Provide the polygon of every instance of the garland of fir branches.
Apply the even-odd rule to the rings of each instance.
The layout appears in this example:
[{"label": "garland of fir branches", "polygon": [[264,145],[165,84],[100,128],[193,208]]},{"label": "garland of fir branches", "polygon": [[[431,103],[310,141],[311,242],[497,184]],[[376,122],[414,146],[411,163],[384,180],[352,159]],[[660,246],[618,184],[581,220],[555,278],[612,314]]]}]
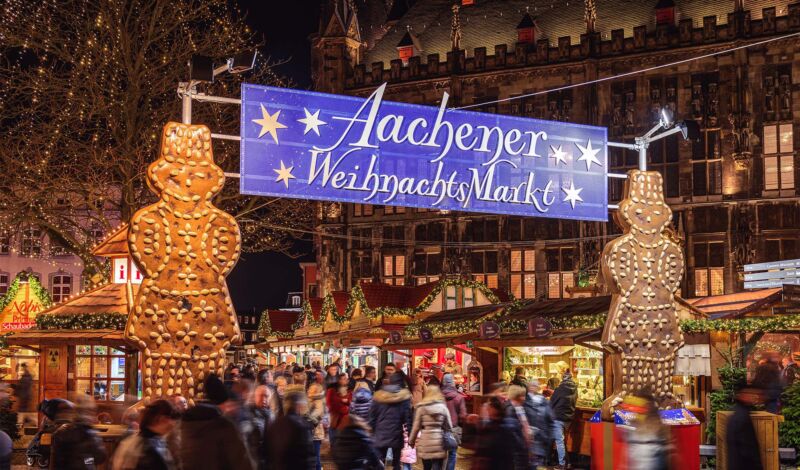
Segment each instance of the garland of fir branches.
[{"label": "garland of fir branches", "polygon": [[123,313],[111,312],[109,313],[87,313],[72,315],[65,315],[43,314],[37,316],[35,320],[38,329],[45,330],[80,330],[103,329],[123,330],[127,321],[128,315]]},{"label": "garland of fir branches", "polygon": [[[29,284],[30,288],[42,303],[42,307],[46,308],[52,305],[52,300],[48,291],[44,288],[36,277],[32,276],[28,276],[27,281]],[[19,273],[9,286],[5,295],[0,298],[0,311],[2,311],[11,303],[18,293],[22,279],[23,273]]]},{"label": "garland of fir branches", "polygon": [[792,330],[797,330],[800,326],[800,315],[776,315],[769,317],[749,317],[733,319],[696,319],[682,320],[680,323],[681,330],[686,333],[704,333],[712,331],[718,331],[738,333],[761,332],[770,332]]}]

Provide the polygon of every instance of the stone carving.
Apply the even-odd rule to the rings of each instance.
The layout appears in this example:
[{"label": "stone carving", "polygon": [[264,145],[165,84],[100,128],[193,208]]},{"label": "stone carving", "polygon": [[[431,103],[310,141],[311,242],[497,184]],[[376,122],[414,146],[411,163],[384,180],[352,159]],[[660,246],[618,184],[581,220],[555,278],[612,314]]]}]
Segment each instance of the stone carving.
[{"label": "stone carving", "polygon": [[459,6],[453,3],[452,8],[451,33],[451,49],[456,50],[460,49],[460,43],[462,36],[461,26],[459,12]]},{"label": "stone carving", "polygon": [[659,172],[630,170],[624,195],[615,218],[625,233],[605,247],[602,258],[603,277],[612,295],[611,306],[602,339],[604,347],[610,351],[614,378],[613,393],[602,405],[602,419],[611,420],[616,406],[620,404],[625,396],[647,389],[654,395],[660,408],[679,407],[680,403],[672,394],[672,378],[677,350],[683,345],[683,337],[678,325],[675,300],[675,293],[679,288],[684,267],[684,256],[680,247],[668,234],[673,213],[664,201],[662,177]]},{"label": "stone carving", "polygon": [[203,378],[209,373],[223,374],[227,348],[240,340],[240,330],[227,288],[225,278],[239,258],[241,243],[239,227],[233,217],[213,206],[211,200],[223,188],[224,176],[222,169],[215,165],[212,154],[210,130],[204,126],[173,123],[166,124],[163,132],[160,157],[148,167],[147,174],[151,190],[159,196],[159,201],[138,211],[132,219],[129,235],[130,252],[145,276],[125,329],[125,338],[139,346],[143,353],[143,393],[145,402],[178,393],[183,394],[191,403],[202,397]]},{"label": "stone carving", "polygon": [[730,114],[728,118],[731,128],[731,134],[733,141],[733,156],[738,169],[744,169],[748,167],[751,160],[752,152],[753,140],[758,138],[754,136],[751,127],[751,114],[746,112],[738,115]]}]

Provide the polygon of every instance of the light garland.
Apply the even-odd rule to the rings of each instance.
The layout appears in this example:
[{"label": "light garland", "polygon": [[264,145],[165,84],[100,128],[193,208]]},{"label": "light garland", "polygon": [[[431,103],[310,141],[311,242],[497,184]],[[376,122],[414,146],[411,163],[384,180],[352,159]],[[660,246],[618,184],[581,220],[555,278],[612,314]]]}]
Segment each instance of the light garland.
[{"label": "light garland", "polygon": [[129,315],[116,312],[110,312],[108,313],[87,313],[71,315],[65,315],[47,314],[39,315],[35,318],[37,329],[46,330],[92,330],[103,329],[124,330]]},{"label": "light garland", "polygon": [[715,331],[738,333],[763,332],[770,332],[792,330],[796,330],[800,329],[800,315],[775,315],[771,317],[758,317],[730,319],[693,319],[680,321],[680,328],[685,333],[704,333]]}]

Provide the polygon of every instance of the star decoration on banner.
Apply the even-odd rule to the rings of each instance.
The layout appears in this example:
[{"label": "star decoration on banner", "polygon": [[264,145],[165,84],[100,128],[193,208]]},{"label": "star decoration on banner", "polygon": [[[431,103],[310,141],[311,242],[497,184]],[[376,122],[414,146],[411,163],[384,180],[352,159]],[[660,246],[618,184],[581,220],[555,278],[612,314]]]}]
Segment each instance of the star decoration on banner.
[{"label": "star decoration on banner", "polygon": [[279,144],[277,133],[277,129],[285,129],[287,126],[279,122],[278,119],[280,115],[280,110],[271,115],[267,111],[263,104],[261,106],[262,119],[253,119],[252,121],[261,126],[261,128],[258,136],[259,138],[268,133],[271,135],[275,143]]},{"label": "star decoration on banner", "polygon": [[320,119],[319,120],[320,109],[311,114],[307,108],[303,108],[306,117],[297,120],[306,126],[302,135],[306,135],[309,131],[313,130],[318,136],[320,135],[319,126],[328,124]]},{"label": "star decoration on banner", "polygon": [[583,188],[575,188],[574,184],[571,180],[569,188],[563,187],[562,186],[562,190],[567,194],[563,200],[565,202],[569,202],[573,210],[577,202],[583,202],[583,200],[580,196],[581,191],[582,193]]},{"label": "star decoration on banner", "polygon": [[557,148],[551,145],[550,148],[553,153],[549,156],[556,159],[556,166],[560,162],[567,165],[566,158],[568,154],[562,150],[563,145],[559,145]]},{"label": "star decoration on banner", "polygon": [[586,161],[586,166],[588,172],[592,163],[603,166],[597,157],[597,155],[602,148],[592,148],[592,144],[590,139],[585,147],[579,144],[575,144],[580,150],[582,154],[578,159],[578,161]]},{"label": "star decoration on banner", "polygon": [[274,169],[272,170],[278,174],[278,176],[274,182],[279,182],[283,181],[287,190],[289,186],[289,179],[295,179],[296,177],[292,175],[293,165],[287,168],[282,160],[280,162],[280,169]]}]

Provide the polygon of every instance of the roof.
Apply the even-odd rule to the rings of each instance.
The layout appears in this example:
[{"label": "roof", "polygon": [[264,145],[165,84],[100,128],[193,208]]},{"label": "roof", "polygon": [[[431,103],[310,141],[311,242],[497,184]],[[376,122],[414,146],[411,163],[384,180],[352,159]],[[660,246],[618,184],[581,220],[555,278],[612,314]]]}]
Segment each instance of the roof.
[{"label": "roof", "polygon": [[362,291],[367,304],[371,308],[383,307],[394,308],[413,308],[419,306],[426,297],[432,292],[434,288],[440,281],[414,286],[396,286],[380,283],[364,283],[360,285]]},{"label": "roof", "polygon": [[551,345],[555,343],[572,344],[585,341],[599,341],[602,333],[602,328],[579,328],[581,329],[563,330],[557,330],[547,337],[541,338],[533,338],[529,336],[527,332],[522,333],[502,334],[498,338],[483,340],[474,340],[477,345],[489,345],[499,342],[507,346],[514,346],[513,342],[517,341],[521,345],[529,345],[534,344]]},{"label": "roof", "polygon": [[[527,13],[536,17],[537,30],[554,45],[559,37],[570,36],[572,44],[579,44],[581,34],[586,32],[584,17],[584,2],[579,1],[559,0],[544,3],[527,0],[477,0],[474,5],[463,7],[459,12],[462,32],[461,46],[470,57],[476,47],[486,47],[488,53],[493,53],[495,45],[506,44],[511,51],[517,40],[517,27]],[[391,23],[388,31],[373,44],[368,44],[369,50],[365,53],[363,63],[383,62],[388,65],[390,61],[397,58],[396,45],[410,28],[421,48],[422,62],[426,61],[426,54],[439,53],[441,58],[451,50],[451,7],[454,0],[428,0],[417,2],[395,22]],[[623,29],[626,37],[632,37],[634,27],[645,25],[651,30],[655,29],[655,7],[659,0],[605,0],[597,2],[597,14],[596,29],[603,38],[609,38],[612,30]],[[716,16],[718,25],[727,24],[727,13],[733,11],[734,3],[727,0],[675,0],[675,21],[691,18],[695,27],[701,27],[705,16]],[[779,12],[787,10],[788,0],[751,0],[745,3],[753,20],[762,18],[762,8],[775,6]],[[380,25],[361,24],[363,29],[379,29]]]},{"label": "roof", "polygon": [[266,310],[270,324],[270,328],[273,333],[281,332],[285,333],[292,332],[295,323],[302,312],[297,311],[279,310]]},{"label": "roof", "polygon": [[526,12],[519,24],[517,25],[517,29],[532,28],[535,26],[534,21],[530,15],[530,14]]},{"label": "roof", "polygon": [[6,338],[7,344],[19,346],[38,345],[62,345],[67,343],[76,344],[90,341],[94,344],[117,346],[123,346],[125,342],[122,331],[109,329],[105,330],[40,330],[32,329],[30,330],[22,330],[14,332]]},{"label": "roof", "polygon": [[554,318],[567,317],[577,315],[589,315],[603,313],[607,313],[610,307],[611,297],[610,295],[600,296],[562,299],[531,302],[525,305],[518,310],[504,317],[504,320],[522,320],[526,321],[536,317]]},{"label": "roof", "polygon": [[422,325],[433,323],[469,320],[477,320],[491,314],[503,309],[509,305],[507,302],[503,304],[491,304],[447,310],[443,310],[434,313],[428,316],[421,321]]},{"label": "roof", "polygon": [[341,316],[345,314],[347,306],[349,299],[349,293],[345,291],[335,291],[331,293],[336,309],[337,313]]},{"label": "roof", "polygon": [[508,291],[497,288],[490,288],[493,294],[497,297],[500,302],[510,302],[511,298]]},{"label": "roof", "polygon": [[128,224],[122,224],[106,236],[92,251],[95,256],[110,257],[121,256],[125,256],[129,255],[128,240]]},{"label": "roof", "polygon": [[308,302],[311,309],[312,315],[313,320],[318,320],[321,314],[323,304],[324,300],[323,298],[316,297],[314,298],[308,298]]},{"label": "roof", "polygon": [[[54,315],[72,315],[98,313],[116,313],[128,315],[129,311],[129,303],[127,289],[127,284],[110,283],[83,293],[67,301],[55,305],[39,313],[39,315],[49,314]],[[131,285],[134,290],[133,295],[138,289],[138,285]]]},{"label": "roof", "polygon": [[761,290],[745,291],[737,293],[688,299],[688,302],[711,318],[734,317],[741,316],[758,309],[764,305],[770,303],[780,301],[781,297],[782,288],[774,288]]},{"label": "roof", "polygon": [[410,32],[409,34],[408,30],[398,43],[396,47],[400,47],[413,46],[414,42],[412,38]]}]

